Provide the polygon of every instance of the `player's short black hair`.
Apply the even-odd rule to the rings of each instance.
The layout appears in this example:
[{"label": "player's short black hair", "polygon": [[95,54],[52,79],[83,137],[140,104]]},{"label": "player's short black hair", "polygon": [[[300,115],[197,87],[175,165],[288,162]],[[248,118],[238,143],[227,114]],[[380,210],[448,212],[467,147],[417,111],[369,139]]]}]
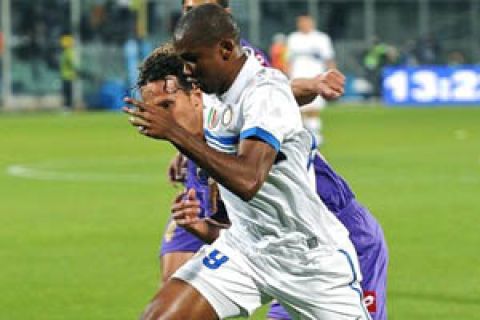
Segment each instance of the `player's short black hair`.
[{"label": "player's short black hair", "polygon": [[[216,0],[216,3],[222,7],[225,8],[229,8],[229,0]],[[185,3],[185,0],[182,0],[182,7]]]},{"label": "player's short black hair", "polygon": [[181,17],[175,29],[174,36],[175,41],[188,39],[191,44],[197,44],[205,46],[213,45],[226,38],[232,39],[238,44],[240,40],[240,30],[232,15],[227,12],[216,4],[206,4],[194,8]]},{"label": "player's short black hair", "polygon": [[183,63],[179,56],[175,52],[172,45],[169,43],[156,48],[142,63],[139,68],[139,75],[137,81],[137,88],[140,88],[153,81],[163,80],[168,76],[174,76],[177,78],[178,84],[181,88],[188,92],[192,90],[192,84],[187,78],[183,71]]}]

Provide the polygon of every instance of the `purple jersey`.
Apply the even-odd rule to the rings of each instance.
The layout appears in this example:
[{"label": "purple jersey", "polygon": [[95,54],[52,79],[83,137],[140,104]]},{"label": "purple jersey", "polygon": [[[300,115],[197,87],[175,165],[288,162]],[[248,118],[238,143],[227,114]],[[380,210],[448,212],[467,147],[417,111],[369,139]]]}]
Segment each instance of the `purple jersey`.
[{"label": "purple jersey", "polygon": [[[364,300],[373,320],[386,320],[386,287],[388,256],[388,251],[382,229],[371,213],[367,209],[357,202],[353,193],[344,179],[335,172],[321,156],[316,154],[313,161],[316,179],[317,193],[325,204],[338,218],[350,233],[350,238],[357,252],[363,279],[361,283],[364,294]],[[290,319],[289,314],[277,303],[273,303],[267,317],[274,319]]]},{"label": "purple jersey", "polygon": [[[160,254],[163,256],[168,253],[181,251],[182,252],[197,252],[204,243],[204,242],[181,227],[178,227],[173,220],[170,220],[165,230]],[[207,173],[202,169],[196,166],[194,162],[188,159],[187,164],[187,168],[185,186],[187,190],[191,188],[196,189],[196,195],[200,203],[201,212],[199,216],[203,218],[212,216],[212,208],[210,198],[210,193]]]},{"label": "purple jersey", "polygon": [[195,189],[197,198],[200,201],[201,211],[199,215],[201,218],[210,217],[212,214],[212,208],[210,198],[210,193],[208,179],[208,175],[206,171],[196,166],[194,162],[188,159],[187,164],[187,171],[186,176],[185,187],[187,190],[192,188]]}]

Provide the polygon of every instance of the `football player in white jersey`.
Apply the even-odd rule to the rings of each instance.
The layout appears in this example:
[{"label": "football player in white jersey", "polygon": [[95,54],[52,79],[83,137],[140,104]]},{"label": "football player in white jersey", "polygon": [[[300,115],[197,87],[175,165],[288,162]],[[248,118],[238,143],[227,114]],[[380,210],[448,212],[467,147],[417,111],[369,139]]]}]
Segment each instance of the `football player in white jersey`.
[{"label": "football player in white jersey", "polygon": [[[291,78],[307,77],[311,77],[324,72],[329,69],[336,68],[335,55],[331,39],[328,35],[315,29],[315,20],[310,16],[305,15],[297,17],[297,30],[289,35],[287,43],[287,51],[289,66],[289,74]],[[320,144],[323,142],[323,135],[321,134],[322,124],[320,117],[320,111],[325,105],[325,100],[319,96],[301,109],[303,121],[306,128],[316,135],[317,139]]]},{"label": "football player in white jersey", "polygon": [[[161,259],[160,268],[162,283],[167,281],[167,279],[197,251],[203,244],[201,240],[187,232],[182,228],[178,228],[173,220],[170,220],[165,230],[160,252]],[[297,101],[301,105],[307,104],[314,100],[317,95],[322,95],[325,99],[330,100],[338,97],[343,94],[344,81],[345,77],[337,70],[333,69],[321,74],[317,74],[311,78],[304,78],[292,79],[291,84],[292,90]],[[210,199],[211,191],[216,194],[215,190],[212,190],[204,174],[204,170],[198,169],[193,162],[182,155],[178,153],[171,162],[168,173],[171,182],[175,184],[181,182],[187,189],[192,187],[196,189],[196,193],[200,200],[202,209],[202,216],[207,216],[211,215],[214,208]],[[229,0],[181,0],[184,14],[185,13],[197,6],[209,3],[217,4],[230,13],[231,11]],[[246,39],[241,39],[240,43],[244,47],[252,48],[255,52],[256,56],[263,65],[269,67],[270,65],[269,59],[260,49],[253,47]],[[155,63],[155,58],[147,59],[144,63],[151,64]],[[151,66],[151,70],[158,70],[158,68]],[[145,79],[139,79],[141,83]]]},{"label": "football player in white jersey", "polygon": [[[175,33],[175,48],[185,62],[186,70],[204,92],[218,95],[220,99],[207,106],[204,129],[208,145],[181,127],[169,111],[128,99],[140,109],[127,111],[135,117],[131,121],[144,135],[169,141],[211,175],[221,186],[221,194],[232,223],[231,228],[224,231],[212,245],[204,247],[163,286],[147,308],[143,319],[216,319],[250,314],[257,308],[274,298],[282,304],[295,319],[370,319],[361,301],[360,277],[356,255],[346,230],[321,201],[308,181],[307,165],[311,150],[312,137],[302,126],[299,111],[286,78],[278,71],[262,67],[255,58],[243,51],[239,44],[239,31],[231,16],[217,5],[205,5],[194,9],[181,19]],[[173,94],[162,102],[166,106],[176,103]]]}]

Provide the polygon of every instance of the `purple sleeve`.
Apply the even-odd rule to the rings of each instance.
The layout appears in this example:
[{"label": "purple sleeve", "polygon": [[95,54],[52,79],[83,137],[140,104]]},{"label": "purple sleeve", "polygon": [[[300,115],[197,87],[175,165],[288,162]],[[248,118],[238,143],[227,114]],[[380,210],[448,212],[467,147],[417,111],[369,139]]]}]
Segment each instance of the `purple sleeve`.
[{"label": "purple sleeve", "polygon": [[185,186],[187,190],[191,188],[195,189],[197,197],[200,202],[201,211],[200,213],[200,217],[208,217],[212,215],[210,203],[210,194],[208,182],[208,177],[205,171],[196,166],[194,162],[188,159],[187,164],[187,172],[186,177]]}]

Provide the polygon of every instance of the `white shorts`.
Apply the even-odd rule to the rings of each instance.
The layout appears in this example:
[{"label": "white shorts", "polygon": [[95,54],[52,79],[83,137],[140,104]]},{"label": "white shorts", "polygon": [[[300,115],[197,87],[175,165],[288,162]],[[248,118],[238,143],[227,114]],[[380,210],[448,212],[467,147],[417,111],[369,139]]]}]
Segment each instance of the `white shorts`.
[{"label": "white shorts", "polygon": [[370,319],[362,300],[362,295],[359,283],[360,277],[357,259],[352,246],[347,245],[345,249],[337,250],[329,250],[313,249],[305,253],[303,258],[289,256],[247,251],[238,249],[222,236],[212,245],[206,245],[189,261],[172,276],[184,280],[194,287],[207,299],[221,319],[250,315],[259,307],[275,299],[285,307],[293,319],[357,320]]}]

